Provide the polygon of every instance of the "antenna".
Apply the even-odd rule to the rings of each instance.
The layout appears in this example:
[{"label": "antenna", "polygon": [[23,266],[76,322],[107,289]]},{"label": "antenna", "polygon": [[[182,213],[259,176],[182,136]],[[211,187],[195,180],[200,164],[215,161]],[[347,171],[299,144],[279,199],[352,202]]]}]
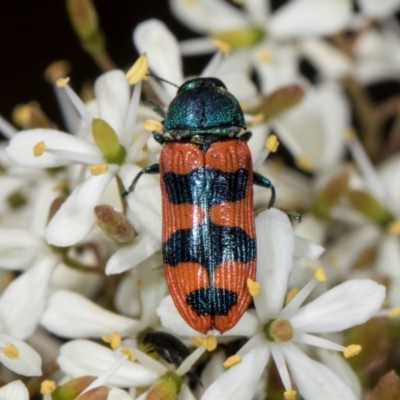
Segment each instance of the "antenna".
[{"label": "antenna", "polygon": [[160,81],[164,82],[176,87],[177,88],[179,88],[179,86],[169,81],[159,77],[153,74],[149,73],[147,73],[147,75],[155,78]]}]

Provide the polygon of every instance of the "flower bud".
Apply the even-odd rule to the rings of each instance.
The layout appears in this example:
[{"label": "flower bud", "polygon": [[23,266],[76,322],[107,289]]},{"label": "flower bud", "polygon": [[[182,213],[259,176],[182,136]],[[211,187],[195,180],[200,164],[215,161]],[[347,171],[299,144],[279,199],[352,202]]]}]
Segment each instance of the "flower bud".
[{"label": "flower bud", "polygon": [[13,122],[18,126],[24,129],[47,128],[51,128],[52,124],[48,118],[42,110],[39,103],[35,102],[30,102],[30,103],[18,105],[13,109],[12,116]]},{"label": "flower bud", "polygon": [[224,42],[228,44],[233,48],[249,47],[254,45],[260,42],[264,38],[265,34],[263,30],[259,28],[255,27],[249,27],[251,28],[246,28],[234,30],[229,30],[220,32],[212,35],[212,38]]},{"label": "flower bud", "polygon": [[355,190],[350,192],[349,196],[352,206],[358,211],[363,214],[367,217],[384,226],[388,224],[394,220],[393,216],[369,193],[362,191]]},{"label": "flower bud", "polygon": [[304,89],[300,86],[295,84],[280,88],[271,93],[267,96],[262,98],[261,104],[252,112],[256,114],[261,113],[264,117],[266,119],[273,117],[286,111],[290,108],[298,104],[303,98],[305,94]]},{"label": "flower bud", "polygon": [[18,192],[11,193],[7,198],[7,202],[9,207],[13,209],[17,209],[27,204],[27,200],[23,193],[16,191]]},{"label": "flower bud", "polygon": [[166,373],[155,383],[147,394],[145,400],[175,400],[180,390],[182,383],[182,379],[175,373],[171,371]]},{"label": "flower bud", "polygon": [[103,231],[112,239],[119,243],[128,243],[132,241],[135,237],[135,233],[133,228],[131,224],[124,214],[115,210],[109,205],[97,205],[94,210],[98,224]]},{"label": "flower bud", "polygon": [[126,154],[126,150],[120,145],[118,137],[113,128],[105,121],[101,119],[93,118],[92,125],[92,134],[95,142],[98,147],[102,152],[109,163],[122,164],[125,158]]},{"label": "flower bud", "polygon": [[347,191],[349,180],[349,174],[346,172],[342,172],[332,179],[317,195],[314,203],[312,207],[312,213],[319,218],[323,219],[327,219],[329,216],[330,210],[338,203],[341,198]]},{"label": "flower bud", "polygon": [[103,386],[101,386],[88,391],[74,399],[75,400],[108,400],[108,396],[111,389],[107,387]]},{"label": "flower bud", "polygon": [[[72,400],[76,399],[79,394],[85,390],[96,378],[92,376],[86,376],[77,378],[71,380],[61,386],[57,387],[51,394],[53,400]],[[95,396],[91,400],[97,399]]]},{"label": "flower bud", "polygon": [[96,48],[105,46],[103,36],[99,28],[97,12],[91,0],[67,0],[67,9],[73,28],[79,37],[84,48],[88,50],[92,50]]},{"label": "flower bud", "polygon": [[381,377],[370,398],[370,400],[383,400],[381,399],[390,400],[396,400],[400,399],[400,378],[395,371],[390,371]]}]

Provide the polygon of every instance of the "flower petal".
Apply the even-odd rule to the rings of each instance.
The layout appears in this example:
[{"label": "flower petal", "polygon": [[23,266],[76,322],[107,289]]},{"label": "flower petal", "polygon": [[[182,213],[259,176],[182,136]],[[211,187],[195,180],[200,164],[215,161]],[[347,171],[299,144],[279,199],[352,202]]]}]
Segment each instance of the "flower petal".
[{"label": "flower petal", "polygon": [[11,357],[13,358],[8,357],[4,351],[0,351],[0,362],[4,364],[8,368],[13,371],[19,374],[26,376],[38,376],[42,375],[41,366],[41,359],[38,353],[30,346],[24,342],[17,339],[8,335],[1,333],[0,336],[0,348],[4,349],[6,345],[11,345],[15,347],[18,352],[18,358]]},{"label": "flower petal", "polygon": [[398,237],[389,235],[385,235],[381,240],[378,249],[378,253],[376,263],[376,268],[378,272],[387,275],[390,279],[395,280],[400,280],[400,243]]},{"label": "flower petal", "polygon": [[258,382],[268,361],[270,353],[268,345],[263,345],[253,349],[243,356],[240,364],[233,366],[219,377],[205,392],[201,399],[204,400],[249,400],[253,398]]},{"label": "flower petal", "polygon": [[93,210],[95,206],[99,204],[102,194],[115,174],[108,172],[98,176],[91,176],[77,186],[50,221],[46,231],[46,238],[49,244],[62,247],[73,245],[85,237],[94,223],[95,218]]},{"label": "flower petal", "polygon": [[64,290],[60,290],[51,295],[49,299],[48,306],[41,319],[41,324],[47,329],[58,336],[68,338],[92,337],[97,338],[104,334],[109,335],[116,331],[124,336],[137,332],[145,327],[142,323],[133,319],[122,316],[109,311],[102,308],[93,302],[76,293]]},{"label": "flower petal", "polygon": [[171,11],[175,16],[179,20],[193,31],[202,34],[211,34],[227,30],[233,30],[247,27],[249,24],[246,20],[244,14],[227,3],[220,0],[198,0],[193,2],[189,2],[184,0],[170,0],[169,2]]},{"label": "flower petal", "polygon": [[[177,40],[163,22],[156,19],[151,19],[138,25],[134,31],[133,37],[134,43],[139,53],[147,53],[150,69],[157,75],[179,86],[183,81],[182,68],[182,64],[179,47]],[[176,93],[176,88],[168,84],[162,82],[164,88],[172,100]]]},{"label": "flower petal", "polygon": [[27,389],[23,383],[19,380],[17,380],[9,383],[5,385],[0,388],[0,399],[9,400],[29,400],[29,394]]},{"label": "flower petal", "polygon": [[94,87],[95,94],[99,109],[99,114],[100,118],[106,121],[114,130],[117,135],[121,134],[128,108],[129,102],[129,86],[124,74],[121,70],[112,70],[101,75],[96,81]]},{"label": "flower petal", "polygon": [[352,4],[346,0],[296,0],[287,3],[271,16],[271,22],[269,27],[272,34],[281,37],[287,37],[313,35],[324,35],[336,33],[344,28],[350,20],[352,12]]},{"label": "flower petal", "polygon": [[47,149],[52,150],[79,155],[81,159],[85,159],[87,163],[92,163],[94,164],[103,162],[103,157],[99,149],[94,145],[66,133],[50,129],[34,129],[24,131],[16,134],[10,142],[6,150],[7,155],[16,163],[23,166],[33,168],[49,168],[67,165],[71,163],[70,159],[54,155],[46,151],[40,156],[34,156],[34,146],[43,141]]},{"label": "flower petal", "polygon": [[[57,360],[61,370],[66,374],[72,378],[88,375],[99,376],[114,364],[121,359],[122,355],[112,351],[112,350],[101,345],[85,340],[77,340],[69,342],[61,347],[60,354]],[[136,362],[125,362],[113,376],[108,381],[109,385],[121,387],[140,386],[147,386],[152,384],[158,377],[158,375]]]},{"label": "flower petal", "polygon": [[291,322],[294,328],[302,332],[316,333],[333,332],[337,332],[365,322],[377,313],[381,306],[385,298],[385,287],[371,280],[358,280],[354,279],[340,284],[298,310],[295,316],[291,318]]},{"label": "flower petal", "polygon": [[30,336],[35,329],[38,323],[44,307],[47,294],[48,283],[54,267],[59,261],[59,256],[54,254],[50,254],[39,259],[34,266],[15,279],[6,289],[0,299],[0,320],[2,324],[2,330],[16,338],[24,339]]},{"label": "flower petal", "polygon": [[157,313],[160,318],[161,322],[164,327],[181,336],[197,336],[200,334],[198,332],[189,326],[183,318],[178,312],[174,304],[171,296],[166,296],[161,302],[157,309]]},{"label": "flower petal", "polygon": [[276,317],[282,308],[287,289],[288,278],[292,268],[292,261],[294,249],[294,234],[288,218],[284,213],[275,209],[269,209],[259,215],[256,219],[257,243],[257,274],[256,279],[261,285],[261,295],[254,298],[258,315],[263,323],[270,318]]},{"label": "flower petal", "polygon": [[161,242],[155,239],[146,232],[142,232],[135,238],[133,242],[126,245],[117,250],[109,259],[106,266],[106,274],[108,275],[122,273],[136,266],[141,262],[145,260],[161,248]]},{"label": "flower petal", "polygon": [[294,245],[295,243],[294,252],[294,258],[298,260],[307,260],[316,259],[323,253],[325,249],[321,246],[310,241],[302,238],[298,236],[295,236]]},{"label": "flower petal", "polygon": [[301,395],[308,400],[335,400],[340,399],[353,400],[357,400],[357,398],[350,388],[335,374],[324,365],[311,359],[293,343],[287,342],[282,348],[291,373],[295,381]]},{"label": "flower petal", "polygon": [[259,320],[257,316],[250,312],[245,312],[241,318],[235,326],[231,329],[225,332],[223,336],[245,336],[249,337],[255,335],[258,330],[260,324]]},{"label": "flower petal", "polygon": [[117,388],[111,388],[111,389],[108,395],[107,400],[132,400],[132,396],[124,390]]},{"label": "flower petal", "polygon": [[378,0],[358,0],[358,3],[363,13],[364,14],[369,17],[381,19],[388,17],[394,14],[400,7],[400,2],[397,0],[387,0],[383,3]]}]

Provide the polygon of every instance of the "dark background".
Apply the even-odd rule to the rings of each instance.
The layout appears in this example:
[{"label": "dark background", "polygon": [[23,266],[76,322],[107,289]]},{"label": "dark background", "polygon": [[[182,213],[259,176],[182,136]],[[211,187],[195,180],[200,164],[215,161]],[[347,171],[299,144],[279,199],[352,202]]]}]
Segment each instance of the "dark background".
[{"label": "dark background", "polygon": [[[87,53],[82,50],[76,35],[70,25],[64,0],[1,0],[0,5],[0,114],[10,120],[11,112],[15,105],[35,100],[39,102],[50,119],[59,124],[61,119],[51,86],[43,78],[44,71],[49,64],[58,60],[67,60],[72,63],[73,69],[70,75],[72,79],[71,84],[78,91],[86,80],[94,80],[101,72]],[[179,39],[195,37],[193,33],[178,22],[169,11],[168,0],[93,0],[98,12],[101,27],[106,37],[108,51],[115,63],[121,68],[127,68],[135,61],[137,54],[132,41],[132,31],[138,23],[150,18],[162,19]],[[208,59],[201,57],[190,57],[185,60],[185,72],[195,73],[200,71]],[[280,6],[285,0],[274,0],[274,7]]]}]

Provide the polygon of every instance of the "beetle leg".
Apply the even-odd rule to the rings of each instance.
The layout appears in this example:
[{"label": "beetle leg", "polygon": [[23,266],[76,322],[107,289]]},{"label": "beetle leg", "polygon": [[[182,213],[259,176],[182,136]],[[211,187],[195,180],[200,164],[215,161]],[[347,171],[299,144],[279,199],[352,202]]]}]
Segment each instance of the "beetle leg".
[{"label": "beetle leg", "polygon": [[146,173],[151,174],[156,174],[160,172],[159,164],[153,164],[147,166],[140,171],[136,176],[129,187],[122,192],[122,197],[126,197],[127,195],[133,191],[138,181],[142,175]]},{"label": "beetle leg", "polygon": [[256,185],[271,189],[271,197],[268,206],[268,208],[270,208],[274,205],[275,201],[276,195],[275,189],[270,180],[261,175],[256,172],[253,171],[253,183]]}]

